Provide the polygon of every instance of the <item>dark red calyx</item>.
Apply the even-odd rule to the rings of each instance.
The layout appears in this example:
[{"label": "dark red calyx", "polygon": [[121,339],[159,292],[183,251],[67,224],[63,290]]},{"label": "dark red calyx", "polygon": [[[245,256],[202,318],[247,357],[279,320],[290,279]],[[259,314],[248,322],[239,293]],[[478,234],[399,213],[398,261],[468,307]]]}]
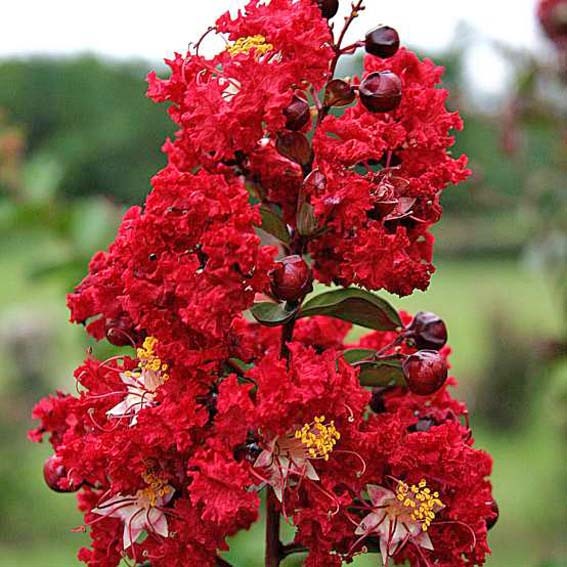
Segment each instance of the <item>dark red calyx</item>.
[{"label": "dark red calyx", "polygon": [[300,130],[310,121],[310,108],[308,103],[302,98],[294,94],[293,100],[283,112],[286,117],[286,122],[285,126],[287,129],[295,131]]},{"label": "dark red calyx", "polygon": [[276,149],[281,155],[298,164],[303,168],[308,168],[313,160],[313,151],[310,142],[304,134],[294,131],[281,131],[276,138]]},{"label": "dark red calyx", "polygon": [[353,102],[356,97],[355,92],[351,85],[346,81],[339,79],[333,79],[327,83],[324,96],[324,106],[329,107],[335,106],[339,107],[347,105]]},{"label": "dark red calyx", "polygon": [[412,339],[418,349],[440,350],[447,343],[447,329],[443,320],[437,314],[430,312],[418,312],[407,329],[408,333],[408,337]]},{"label": "dark red calyx", "polygon": [[60,458],[55,455],[53,455],[44,462],[43,473],[45,481],[49,488],[57,492],[64,493],[75,492],[81,487],[69,480],[67,471]]},{"label": "dark red calyx", "polygon": [[368,53],[384,59],[391,57],[398,51],[400,43],[399,36],[395,29],[388,26],[379,26],[368,32],[365,37],[365,48]]},{"label": "dark red calyx", "polygon": [[329,19],[335,16],[338,10],[339,6],[339,0],[317,0],[317,3],[321,11],[324,18]]},{"label": "dark red calyx", "polygon": [[312,283],[313,279],[311,270],[307,263],[299,255],[292,255],[284,258],[278,262],[276,267],[271,271],[271,289],[274,296],[278,299],[284,301],[297,301],[313,290]]},{"label": "dark red calyx", "polygon": [[390,70],[372,73],[365,78],[359,86],[359,94],[361,102],[366,109],[372,112],[387,112],[396,109],[400,104],[402,97],[402,86],[401,81],[397,75]]},{"label": "dark red calyx", "polygon": [[448,372],[447,364],[444,358],[435,350],[420,350],[415,353],[408,356],[401,365],[405,376],[407,385],[410,391],[419,395],[431,395],[442,387],[447,378]]}]

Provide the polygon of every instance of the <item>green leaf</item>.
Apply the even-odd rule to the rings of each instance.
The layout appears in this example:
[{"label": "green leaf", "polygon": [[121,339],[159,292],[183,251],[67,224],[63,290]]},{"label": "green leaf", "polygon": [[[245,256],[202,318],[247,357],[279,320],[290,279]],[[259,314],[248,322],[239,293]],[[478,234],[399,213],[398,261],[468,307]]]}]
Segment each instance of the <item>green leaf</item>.
[{"label": "green leaf", "polygon": [[343,355],[346,362],[352,364],[360,369],[359,378],[362,386],[378,386],[401,385],[405,383],[401,360],[398,356],[389,356],[378,359],[374,359],[376,353],[376,349],[358,348],[344,350]]},{"label": "green leaf", "polygon": [[260,213],[262,221],[260,228],[266,232],[274,236],[283,243],[288,244],[290,240],[289,232],[282,218],[281,218],[270,208],[266,206],[260,206]]},{"label": "green leaf", "polygon": [[304,317],[318,315],[325,315],[335,317],[368,328],[381,331],[392,330],[402,326],[402,322],[398,313],[387,301],[364,290],[353,288],[340,289],[320,294],[307,301],[302,307],[299,317]]},{"label": "green leaf", "polygon": [[400,359],[392,357],[374,361],[364,362],[358,365],[360,369],[359,379],[362,386],[380,386],[405,385],[405,380]]},{"label": "green leaf", "polygon": [[376,349],[358,348],[351,348],[353,349],[348,349],[343,352],[343,356],[345,360],[349,363],[357,362],[363,360],[371,358],[376,354]]},{"label": "green leaf", "polygon": [[290,311],[286,309],[283,304],[268,302],[261,302],[253,305],[250,310],[254,318],[260,323],[269,327],[273,327],[282,325],[293,319],[297,313],[297,309]]}]

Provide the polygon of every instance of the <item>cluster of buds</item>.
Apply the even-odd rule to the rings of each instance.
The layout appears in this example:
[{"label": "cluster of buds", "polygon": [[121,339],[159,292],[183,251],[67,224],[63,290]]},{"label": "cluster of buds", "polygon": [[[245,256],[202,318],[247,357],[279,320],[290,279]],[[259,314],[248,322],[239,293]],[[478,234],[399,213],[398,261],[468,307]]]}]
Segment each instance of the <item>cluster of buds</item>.
[{"label": "cluster of buds", "polygon": [[421,395],[429,395],[440,389],[447,379],[448,371],[446,359],[438,351],[444,347],[447,341],[447,330],[444,321],[434,313],[428,312],[418,312],[407,329],[405,335],[419,350],[411,354],[404,360],[402,365],[408,388],[414,393]]}]

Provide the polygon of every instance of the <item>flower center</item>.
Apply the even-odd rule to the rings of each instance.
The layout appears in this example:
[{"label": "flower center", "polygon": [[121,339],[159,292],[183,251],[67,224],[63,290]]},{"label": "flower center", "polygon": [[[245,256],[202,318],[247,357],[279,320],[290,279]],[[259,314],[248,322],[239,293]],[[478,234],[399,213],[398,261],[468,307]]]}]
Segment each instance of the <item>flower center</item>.
[{"label": "flower center", "polygon": [[150,471],[142,473],[142,477],[148,486],[145,488],[138,491],[137,496],[147,502],[148,507],[156,507],[158,500],[169,494],[173,489],[168,485],[166,481],[156,474]]},{"label": "flower center", "polygon": [[427,531],[432,522],[435,518],[436,512],[443,508],[444,504],[439,498],[439,492],[433,492],[428,488],[425,480],[421,480],[417,486],[399,482],[396,489],[396,498],[402,509],[401,511],[409,514],[412,520],[421,523],[422,531]]},{"label": "flower center", "polygon": [[169,377],[166,372],[168,368],[168,365],[162,362],[160,358],[155,353],[155,347],[157,343],[157,338],[149,336],[144,341],[142,347],[137,349],[137,358],[138,358],[141,370],[152,371],[152,372],[161,373],[161,378],[164,382]]},{"label": "flower center", "polygon": [[273,50],[273,45],[266,42],[266,38],[261,35],[255,35],[253,36],[242,37],[236,40],[233,44],[228,46],[227,49],[228,53],[233,57],[239,54],[248,54],[253,49],[254,49],[256,57],[260,57]]},{"label": "flower center", "polygon": [[294,434],[294,438],[300,440],[307,450],[308,454],[310,458],[322,458],[325,460],[329,460],[329,455],[333,450],[336,443],[340,438],[340,434],[335,427],[333,420],[327,424],[324,424],[325,416],[314,417],[313,423],[305,424],[301,429],[297,429]]}]

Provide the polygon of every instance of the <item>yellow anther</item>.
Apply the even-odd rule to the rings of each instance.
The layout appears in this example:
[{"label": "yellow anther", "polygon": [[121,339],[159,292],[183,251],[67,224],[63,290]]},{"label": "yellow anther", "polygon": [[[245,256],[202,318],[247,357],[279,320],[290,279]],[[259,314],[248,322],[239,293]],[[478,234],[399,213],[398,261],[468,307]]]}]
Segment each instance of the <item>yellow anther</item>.
[{"label": "yellow anther", "polygon": [[302,428],[295,431],[293,435],[294,438],[300,440],[305,447],[310,458],[321,458],[325,460],[329,460],[329,456],[340,437],[340,433],[337,431],[333,421],[324,424],[325,416],[317,416],[312,423],[305,424]]},{"label": "yellow anther", "polygon": [[403,507],[408,509],[407,513],[410,515],[412,520],[421,523],[421,529],[426,532],[435,518],[437,512],[445,506],[439,498],[439,492],[434,492],[432,494],[425,480],[421,480],[418,484],[409,486],[403,482],[399,482],[396,488],[396,497]]},{"label": "yellow anther", "polygon": [[162,381],[166,381],[168,377],[167,373],[168,365],[162,362],[160,358],[155,353],[155,348],[158,340],[154,337],[150,336],[144,340],[142,347],[137,349],[137,356],[141,370],[145,370],[160,373]]},{"label": "yellow anther", "polygon": [[258,58],[273,50],[273,45],[266,42],[266,38],[261,35],[255,35],[240,38],[226,48],[227,52],[233,57],[239,54],[247,54],[252,50],[254,50],[254,55]]},{"label": "yellow anther", "polygon": [[162,498],[171,492],[171,488],[165,480],[150,470],[142,474],[142,477],[148,486],[145,488],[138,491],[138,496],[142,497],[147,500],[148,504],[154,508],[157,504],[158,498]]}]

